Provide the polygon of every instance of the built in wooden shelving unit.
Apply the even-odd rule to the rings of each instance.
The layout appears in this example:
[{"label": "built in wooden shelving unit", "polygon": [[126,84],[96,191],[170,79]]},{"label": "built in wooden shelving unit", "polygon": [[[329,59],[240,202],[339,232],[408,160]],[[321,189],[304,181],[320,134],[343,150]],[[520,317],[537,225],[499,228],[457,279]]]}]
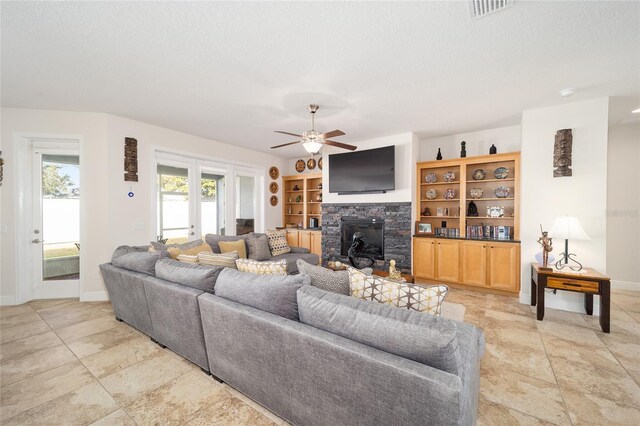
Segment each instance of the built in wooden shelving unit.
[{"label": "built in wooden shelving unit", "polygon": [[282,184],[284,192],[283,207],[283,226],[289,228],[301,228],[305,229],[309,227],[309,218],[318,218],[318,226],[321,226],[322,181],[322,174],[304,174],[304,175],[282,176]]}]

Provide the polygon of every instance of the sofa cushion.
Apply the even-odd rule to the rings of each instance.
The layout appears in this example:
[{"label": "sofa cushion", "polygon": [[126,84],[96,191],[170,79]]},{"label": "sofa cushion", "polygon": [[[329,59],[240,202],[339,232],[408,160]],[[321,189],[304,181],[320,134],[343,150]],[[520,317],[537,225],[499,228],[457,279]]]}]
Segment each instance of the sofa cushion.
[{"label": "sofa cushion", "polygon": [[203,252],[212,252],[211,248],[208,244],[201,240],[197,240],[201,242],[200,244],[187,247],[179,247],[181,246],[173,247],[169,247],[167,251],[168,251],[169,255],[172,259],[177,259],[179,255],[197,256],[198,253]]},{"label": "sofa cushion", "polygon": [[267,230],[268,242],[272,257],[273,256],[284,254],[291,252],[291,249],[288,243],[287,239],[286,230]]},{"label": "sofa cushion", "polygon": [[351,296],[357,298],[376,302],[401,308],[427,313],[438,316],[441,314],[441,308],[448,292],[448,287],[444,285],[421,286],[389,280],[382,277],[367,274],[354,268],[348,268],[349,284]]},{"label": "sofa cushion", "polygon": [[266,234],[252,233],[245,236],[245,240],[248,251],[247,258],[259,261],[263,261],[271,259],[271,254],[269,246],[269,240]]},{"label": "sofa cushion", "polygon": [[[230,236],[214,234],[205,234],[205,241],[211,246],[213,253],[221,253],[219,242],[231,242],[240,240],[244,240],[244,236]],[[245,251],[246,254],[246,248]]]},{"label": "sofa cushion", "polygon": [[247,259],[247,253],[246,244],[243,238],[239,240],[231,241],[220,241],[218,243],[221,254],[226,253],[230,253],[234,252],[238,254],[239,258],[243,259]]},{"label": "sofa cushion", "polygon": [[315,254],[309,253],[296,253],[292,252],[285,254],[271,257],[271,261],[286,260],[287,262],[287,272],[290,274],[297,274],[299,271],[296,263],[299,258],[305,261],[310,264],[317,265],[319,261],[319,256]]},{"label": "sofa cushion", "polygon": [[166,244],[151,241],[149,249],[150,252],[159,251],[168,251],[169,248],[179,248],[180,250],[184,250],[201,245],[204,242],[200,239],[180,244],[176,243]]},{"label": "sofa cushion", "polygon": [[157,279],[158,278],[180,284],[206,292],[213,293],[219,275],[223,268],[216,266],[193,264],[181,262],[171,259],[163,259],[156,264],[155,270]]},{"label": "sofa cushion", "polygon": [[250,259],[237,259],[236,262],[237,269],[242,272],[247,272],[259,275],[287,275],[287,264],[286,260],[272,261],[258,261]]},{"label": "sofa cushion", "polygon": [[116,249],[112,257],[112,264],[117,267],[154,276],[155,274],[155,265],[157,261],[167,256],[167,252],[144,252],[128,246],[121,246]]},{"label": "sofa cushion", "polygon": [[306,286],[298,290],[298,308],[301,322],[387,352],[454,374],[459,375],[461,368],[457,337],[457,326],[454,321],[413,311],[400,309],[321,290],[312,286]]},{"label": "sofa cushion", "polygon": [[233,252],[217,254],[217,253],[206,252],[198,253],[197,257],[200,264],[207,265],[227,267],[237,269],[235,261],[238,259],[238,254],[235,250]]},{"label": "sofa cushion", "polygon": [[177,260],[181,262],[195,264],[199,263],[198,260],[198,255],[179,254],[176,259]]},{"label": "sofa cushion", "polygon": [[[323,290],[345,295],[350,295],[349,276],[346,270],[335,271],[321,266],[310,264],[303,259],[298,259],[296,263],[300,274],[305,274],[310,276],[312,285]],[[362,270],[365,274],[371,274],[371,268],[366,268]]]},{"label": "sofa cushion", "polygon": [[310,277],[301,275],[291,276],[259,275],[226,268],[220,273],[216,286],[215,295],[230,300],[286,318],[298,321],[297,290],[310,283]]}]

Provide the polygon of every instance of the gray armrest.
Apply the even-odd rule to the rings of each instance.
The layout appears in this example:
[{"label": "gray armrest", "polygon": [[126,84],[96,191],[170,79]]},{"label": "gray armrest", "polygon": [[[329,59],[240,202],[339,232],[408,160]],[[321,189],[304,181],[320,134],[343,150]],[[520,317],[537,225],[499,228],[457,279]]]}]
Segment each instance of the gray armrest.
[{"label": "gray armrest", "polygon": [[291,253],[306,254],[310,253],[310,250],[306,248],[302,247],[290,246],[291,252]]}]

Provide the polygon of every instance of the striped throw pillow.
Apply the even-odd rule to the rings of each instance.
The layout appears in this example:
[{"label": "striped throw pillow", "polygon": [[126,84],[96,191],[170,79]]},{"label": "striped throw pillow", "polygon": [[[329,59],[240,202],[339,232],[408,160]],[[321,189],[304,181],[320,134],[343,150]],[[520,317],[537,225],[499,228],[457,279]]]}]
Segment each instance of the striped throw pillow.
[{"label": "striped throw pillow", "polygon": [[181,262],[188,263],[197,264],[198,262],[198,256],[196,255],[181,254],[177,256],[177,260]]},{"label": "striped throw pillow", "polygon": [[285,259],[278,261],[258,261],[250,259],[239,259],[235,261],[238,270],[242,272],[248,272],[260,275],[287,275],[286,267],[287,263]]},{"label": "striped throw pillow", "polygon": [[204,252],[198,253],[198,260],[200,264],[227,267],[237,269],[236,265],[235,260],[239,258],[237,251],[227,253],[217,254],[209,252]]}]

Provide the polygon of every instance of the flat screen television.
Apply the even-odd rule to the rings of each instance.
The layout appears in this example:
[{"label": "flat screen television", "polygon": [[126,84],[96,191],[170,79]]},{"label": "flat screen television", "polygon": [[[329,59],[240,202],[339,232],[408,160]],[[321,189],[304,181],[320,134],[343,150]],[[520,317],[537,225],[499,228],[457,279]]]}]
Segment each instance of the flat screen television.
[{"label": "flat screen television", "polygon": [[381,148],[329,155],[329,192],[341,194],[368,193],[384,193],[395,188],[395,145]]}]

